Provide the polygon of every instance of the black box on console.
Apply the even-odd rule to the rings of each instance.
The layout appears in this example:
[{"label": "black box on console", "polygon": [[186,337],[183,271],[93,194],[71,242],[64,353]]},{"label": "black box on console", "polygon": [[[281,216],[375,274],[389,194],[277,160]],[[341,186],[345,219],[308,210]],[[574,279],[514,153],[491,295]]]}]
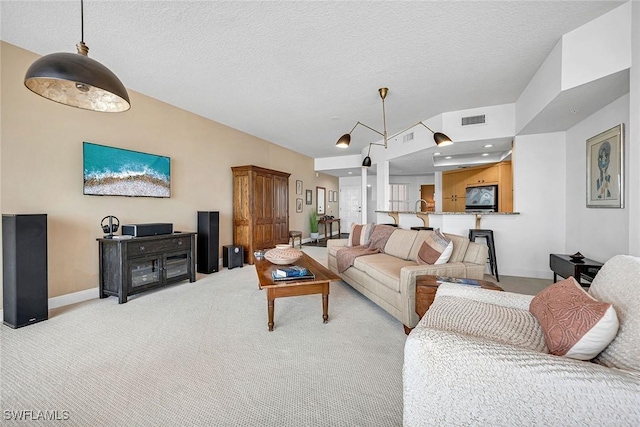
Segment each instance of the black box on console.
[{"label": "black box on console", "polygon": [[145,224],[127,224],[122,226],[122,235],[129,235],[137,237],[141,237],[158,235],[171,234],[173,233],[173,224],[169,223],[149,223]]}]

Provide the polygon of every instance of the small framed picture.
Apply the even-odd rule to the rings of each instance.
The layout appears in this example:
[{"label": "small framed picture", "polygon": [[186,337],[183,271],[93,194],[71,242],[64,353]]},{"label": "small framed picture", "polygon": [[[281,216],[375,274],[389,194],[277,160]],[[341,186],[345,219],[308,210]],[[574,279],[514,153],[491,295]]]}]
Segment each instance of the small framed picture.
[{"label": "small framed picture", "polygon": [[303,212],[303,199],[301,198],[297,198],[296,201],[296,212],[299,213]]},{"label": "small framed picture", "polygon": [[303,181],[299,180],[296,180],[296,194],[298,195],[302,195],[303,185]]},{"label": "small framed picture", "polygon": [[624,125],[620,124],[587,140],[587,151],[586,155],[587,161],[587,208],[623,208],[624,184]]},{"label": "small framed picture", "polygon": [[306,205],[312,205],[312,190],[308,189],[306,191]]}]

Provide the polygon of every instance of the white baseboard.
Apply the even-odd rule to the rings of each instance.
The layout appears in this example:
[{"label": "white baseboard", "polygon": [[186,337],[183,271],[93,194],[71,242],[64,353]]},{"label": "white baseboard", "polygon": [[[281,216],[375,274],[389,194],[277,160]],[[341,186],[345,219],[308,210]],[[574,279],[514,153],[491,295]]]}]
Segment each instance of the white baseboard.
[{"label": "white baseboard", "polygon": [[98,287],[63,295],[55,297],[49,298],[48,303],[48,308],[50,309],[57,308],[97,298],[99,297]]},{"label": "white baseboard", "polygon": [[[98,298],[98,287],[93,288],[64,295],[50,298],[48,300],[48,309],[53,309],[89,300],[93,299]],[[3,310],[0,310],[0,318],[4,318],[3,314]]]}]

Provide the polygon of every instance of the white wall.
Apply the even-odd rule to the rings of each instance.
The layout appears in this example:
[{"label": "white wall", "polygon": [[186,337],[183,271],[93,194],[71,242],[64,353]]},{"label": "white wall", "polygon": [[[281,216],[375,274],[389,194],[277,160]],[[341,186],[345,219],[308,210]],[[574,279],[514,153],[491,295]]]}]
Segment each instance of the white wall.
[{"label": "white wall", "polygon": [[[566,245],[564,253],[574,253],[578,251],[588,258],[603,262],[617,254],[629,254],[629,211],[626,207],[622,209],[608,208],[586,208],[586,140],[621,123],[629,124],[629,95],[627,94],[607,106],[573,127],[567,131],[567,181],[566,210],[567,214],[566,223]],[[629,172],[629,144],[625,143],[625,163],[624,170]],[[625,200],[628,200],[629,192],[625,187]]]},{"label": "white wall", "polygon": [[561,85],[562,43],[558,42],[547,57],[516,102],[515,117],[515,131],[519,132],[532,120],[560,93]]},{"label": "white wall", "polygon": [[[499,105],[442,113],[442,131],[456,143],[464,141],[473,141],[504,137],[512,137],[515,133],[515,103]],[[462,126],[461,119],[464,117],[483,115],[484,113],[486,122],[482,124]]]},{"label": "white wall", "polygon": [[629,2],[562,36],[562,90],[566,90],[598,79],[602,77],[630,68],[631,62],[631,3]]},{"label": "white wall", "polygon": [[482,220],[482,228],[493,229],[496,241],[498,264],[502,269],[501,274],[518,276],[550,278],[549,253],[565,253],[566,186],[566,149],[564,132],[544,134],[517,136],[514,142],[513,170],[514,174],[514,211],[522,213],[515,217],[486,216]]},{"label": "white wall", "polygon": [[640,2],[632,2],[632,66],[630,72],[630,118],[634,118],[629,123],[627,136],[629,159],[629,164],[635,166],[629,168],[627,174],[629,194],[629,201],[628,205],[630,222],[629,225],[629,254],[637,256],[640,256],[640,214],[640,168],[636,167],[640,164]]}]

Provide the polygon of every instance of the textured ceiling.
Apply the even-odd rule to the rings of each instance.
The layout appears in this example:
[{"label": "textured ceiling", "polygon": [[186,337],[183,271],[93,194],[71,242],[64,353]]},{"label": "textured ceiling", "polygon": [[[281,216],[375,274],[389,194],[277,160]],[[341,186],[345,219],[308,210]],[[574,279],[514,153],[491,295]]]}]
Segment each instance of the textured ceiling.
[{"label": "textured ceiling", "polygon": [[[514,102],[561,36],[624,2],[616,1],[326,1],[210,1],[84,1],[85,41],[91,49],[89,55],[115,71],[126,87],[312,157],[327,157],[359,153],[368,143],[379,139],[376,134],[361,127],[354,132],[351,147],[344,151],[334,148],[335,141],[359,120],[381,131],[382,127],[381,106],[377,89],[384,86],[390,89],[386,101],[387,123],[390,134],[443,112]],[[80,37],[80,1],[1,1],[1,39],[41,55],[63,51],[73,52]]]}]

